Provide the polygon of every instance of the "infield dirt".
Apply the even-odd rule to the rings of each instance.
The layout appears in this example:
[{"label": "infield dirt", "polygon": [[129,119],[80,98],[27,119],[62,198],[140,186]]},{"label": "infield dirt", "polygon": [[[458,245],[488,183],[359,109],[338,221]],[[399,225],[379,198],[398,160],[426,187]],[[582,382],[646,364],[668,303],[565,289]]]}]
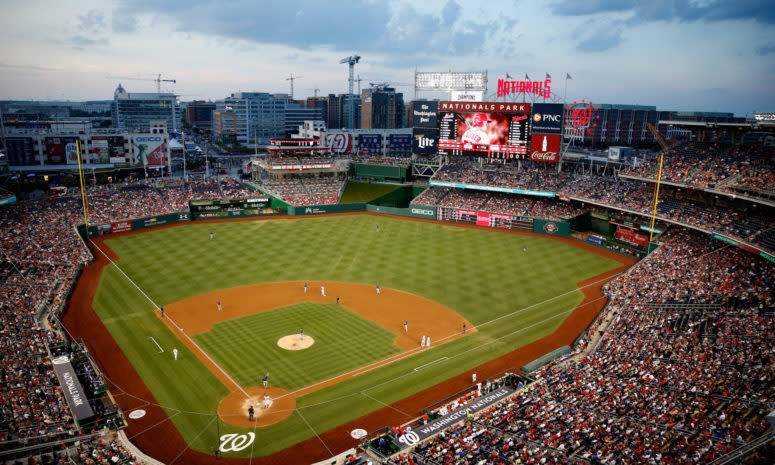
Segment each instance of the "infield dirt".
[{"label": "infield dirt", "polygon": [[[360,427],[369,432],[388,425],[401,424],[413,418],[406,415],[419,416],[423,408],[470,386],[472,372],[466,372],[369,414],[334,428],[270,456],[250,458],[220,458],[192,450],[168,418],[168,412],[162,409],[92,308],[92,304],[103,268],[111,263],[101,252],[90,246],[96,260],[84,269],[68,302],[63,321],[69,332],[75,337],[84,339],[99,365],[115,387],[113,394],[125,413],[140,407],[148,412],[142,419],[128,421],[127,435],[142,451],[160,461],[198,465],[226,463],[234,465],[292,463],[313,463],[331,457],[331,451],[337,453],[358,445],[349,432]],[[570,238],[551,237],[551,239],[613,259],[623,264],[616,269],[579,283],[579,287],[594,282],[601,282],[597,287],[583,287],[584,301],[568,316],[554,333],[476,368],[479,378],[483,379],[511,368],[518,368],[563,345],[569,345],[588,327],[606,303],[601,290],[606,278],[612,278],[638,261]],[[93,241],[112,259],[119,259],[104,243],[104,238],[97,238]],[[502,231],[508,233],[549,238],[549,236],[521,231]],[[411,219],[395,216],[403,220],[450,224],[433,220]],[[458,224],[460,228],[489,229],[481,226]],[[169,225],[144,230],[141,232],[178,226]],[[205,221],[214,222],[246,221],[245,219]],[[135,232],[129,232],[110,236],[129,235]]]}]

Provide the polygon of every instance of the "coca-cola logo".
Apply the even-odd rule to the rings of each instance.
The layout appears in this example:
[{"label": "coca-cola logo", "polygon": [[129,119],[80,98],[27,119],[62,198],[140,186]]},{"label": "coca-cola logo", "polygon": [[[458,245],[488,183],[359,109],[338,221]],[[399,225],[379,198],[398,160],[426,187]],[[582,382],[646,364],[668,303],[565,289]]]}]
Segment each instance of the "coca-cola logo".
[{"label": "coca-cola logo", "polygon": [[334,134],[326,134],[326,145],[332,153],[346,153],[350,151],[351,144],[352,140],[352,134],[336,133]]},{"label": "coca-cola logo", "polygon": [[530,159],[534,161],[547,161],[554,162],[558,160],[558,152],[539,152],[535,151],[531,153]]}]

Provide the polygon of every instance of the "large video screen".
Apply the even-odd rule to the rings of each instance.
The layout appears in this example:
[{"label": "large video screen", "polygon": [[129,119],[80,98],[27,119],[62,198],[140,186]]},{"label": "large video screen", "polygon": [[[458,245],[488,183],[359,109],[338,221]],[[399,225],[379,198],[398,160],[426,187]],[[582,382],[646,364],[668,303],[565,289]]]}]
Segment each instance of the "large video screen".
[{"label": "large video screen", "polygon": [[458,156],[469,156],[510,159],[525,158],[528,153],[528,143],[530,123],[531,105],[527,103],[495,102],[443,102],[439,103],[439,130],[438,151],[439,155]]}]

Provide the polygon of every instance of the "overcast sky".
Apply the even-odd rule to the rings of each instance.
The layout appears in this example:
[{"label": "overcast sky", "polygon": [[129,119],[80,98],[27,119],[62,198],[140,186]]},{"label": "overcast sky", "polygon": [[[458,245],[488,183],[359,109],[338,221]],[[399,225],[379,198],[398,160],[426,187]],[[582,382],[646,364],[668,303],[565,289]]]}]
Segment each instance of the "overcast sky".
[{"label": "overcast sky", "polygon": [[162,91],[175,91],[183,100],[220,99],[239,91],[289,92],[288,75],[295,74],[295,98],[310,96],[317,87],[322,94],[347,92],[347,66],[338,62],[353,53],[363,57],[355,71],[367,82],[390,81],[411,100],[414,71],[489,71],[490,92],[495,92],[497,79],[506,75],[543,79],[547,72],[553,77],[553,91],[563,96],[566,72],[573,77],[567,83],[567,100],[584,98],[593,102],[653,105],[665,110],[724,111],[743,115],[758,111],[775,111],[775,3],[771,0],[491,0],[486,2],[449,0],[415,2],[374,0],[348,2],[332,0],[235,1],[223,0],[142,0],[109,2],[93,0],[41,1],[0,0],[0,99],[72,100],[111,99],[118,81],[130,92],[155,92],[154,76],[178,80],[176,84],[162,84]]}]

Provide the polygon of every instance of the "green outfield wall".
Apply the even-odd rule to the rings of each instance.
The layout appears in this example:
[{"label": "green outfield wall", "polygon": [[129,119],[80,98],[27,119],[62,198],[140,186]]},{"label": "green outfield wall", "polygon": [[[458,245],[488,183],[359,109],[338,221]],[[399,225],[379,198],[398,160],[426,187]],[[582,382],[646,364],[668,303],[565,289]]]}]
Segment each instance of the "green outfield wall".
[{"label": "green outfield wall", "polygon": [[570,233],[570,227],[568,223],[564,221],[552,221],[537,219],[535,219],[533,225],[533,232],[559,236],[568,236]]},{"label": "green outfield wall", "polygon": [[408,170],[406,167],[379,165],[376,165],[357,163],[353,163],[350,167],[351,176],[365,178],[392,179],[402,182],[406,182]]},{"label": "green outfield wall", "polygon": [[288,215],[308,215],[334,213],[357,212],[366,211],[366,203],[353,203],[351,204],[327,205],[293,206],[289,204],[288,211]]},{"label": "green outfield wall", "polygon": [[382,206],[404,208],[409,207],[410,201],[425,189],[423,188],[417,188],[413,186],[400,186],[394,190],[374,199],[369,202],[369,204]]}]

